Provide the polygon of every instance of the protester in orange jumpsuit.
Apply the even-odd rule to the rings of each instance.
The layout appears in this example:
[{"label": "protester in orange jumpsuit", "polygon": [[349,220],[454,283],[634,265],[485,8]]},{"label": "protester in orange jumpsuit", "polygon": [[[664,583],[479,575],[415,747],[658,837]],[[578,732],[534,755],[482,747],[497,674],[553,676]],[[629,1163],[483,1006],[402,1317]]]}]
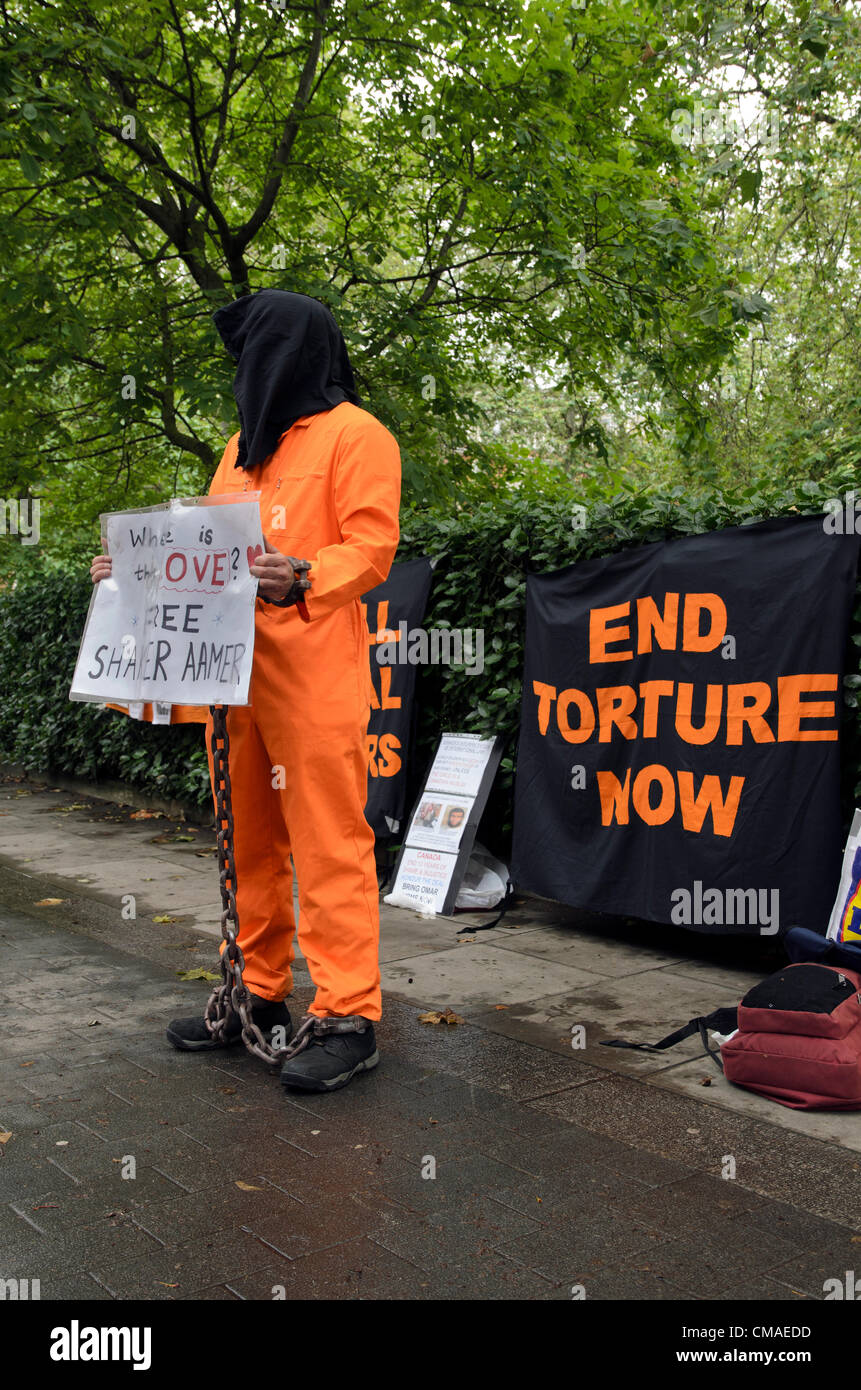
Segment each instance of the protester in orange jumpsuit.
[{"label": "protester in orange jumpsuit", "polygon": [[[282,1083],[311,1090],[335,1089],[378,1062],[373,1024],[381,1015],[378,894],[373,835],[364,815],[368,766],[367,727],[372,693],[368,636],[359,597],[386,578],[397,547],[400,470],[398,445],[384,426],[359,406],[345,343],[328,308],[307,297],[267,289],[236,301],[214,315],[217,327],[237,364],[234,386],[242,430],[230,440],[209,490],[212,496],[258,490],[266,551],[250,569],[259,580],[249,706],[228,709],[239,932],[255,1021],[267,1035],[278,1025],[291,1037],[292,1023],[284,1002],[292,987],[295,924],[291,854],[298,879],[298,938],[317,992],[300,1033],[303,1047],[283,1065]],[[194,1050],[217,1046],[203,1018],[174,1020],[167,1033],[175,1047]],[[172,722],[206,718],[208,751],[212,724],[204,709],[173,706]],[[310,560],[310,589],[300,593],[289,557]],[[96,557],[91,570],[95,581],[110,573],[109,557]],[[230,1042],[240,1039],[239,1019],[233,1014],[227,1031]]]}]

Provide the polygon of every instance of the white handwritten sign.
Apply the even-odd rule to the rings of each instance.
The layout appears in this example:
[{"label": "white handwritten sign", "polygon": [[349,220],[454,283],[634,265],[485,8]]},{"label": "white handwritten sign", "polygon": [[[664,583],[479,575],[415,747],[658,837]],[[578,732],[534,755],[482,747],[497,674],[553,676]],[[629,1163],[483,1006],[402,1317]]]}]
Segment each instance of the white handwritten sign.
[{"label": "white handwritten sign", "polygon": [[248,571],[256,553],[264,549],[257,492],[243,494],[241,501],[227,496],[172,501],[156,508],[105,514],[101,519],[106,552],[112,557],[112,575],[95,586],[69,697],[74,700],[208,704],[247,704],[254,643],[254,604],[258,581]]}]

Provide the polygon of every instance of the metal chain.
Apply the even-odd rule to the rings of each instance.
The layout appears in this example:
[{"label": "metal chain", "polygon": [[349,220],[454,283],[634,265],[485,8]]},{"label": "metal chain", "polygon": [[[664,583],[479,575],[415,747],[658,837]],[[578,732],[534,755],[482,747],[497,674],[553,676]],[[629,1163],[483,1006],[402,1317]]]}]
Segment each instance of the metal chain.
[{"label": "metal chain", "polygon": [[227,706],[210,706],[213,725],[211,744],[213,759],[213,780],[216,805],[216,821],[219,879],[222,903],[221,924],[224,948],[221,954],[221,983],[214,987],[205,1009],[206,1026],[216,1041],[224,1042],[228,1021],[235,1013],[241,1021],[243,1040],[248,1050],[270,1064],[279,1063],[287,1053],[287,1047],[273,1048],[251,1017],[251,995],[243,980],[244,956],[238,941],[239,923],[236,899],[237,881],[233,846],[234,826],[229,761],[229,737],[227,729]]}]

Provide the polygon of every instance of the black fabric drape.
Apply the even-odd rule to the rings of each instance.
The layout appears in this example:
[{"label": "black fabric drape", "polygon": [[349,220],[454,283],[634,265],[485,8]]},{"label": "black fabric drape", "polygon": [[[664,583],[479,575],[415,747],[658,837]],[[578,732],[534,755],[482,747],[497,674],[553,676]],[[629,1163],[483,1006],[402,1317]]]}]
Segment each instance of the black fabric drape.
[{"label": "black fabric drape", "polygon": [[237,365],[233,388],[240,418],[240,438],[236,466],[251,470],[271,455],[281,435],[300,417],[329,410],[344,401],[360,404],[345,341],[328,307],[308,296],[272,289],[265,289],[237,300],[212,315],[217,329]]}]

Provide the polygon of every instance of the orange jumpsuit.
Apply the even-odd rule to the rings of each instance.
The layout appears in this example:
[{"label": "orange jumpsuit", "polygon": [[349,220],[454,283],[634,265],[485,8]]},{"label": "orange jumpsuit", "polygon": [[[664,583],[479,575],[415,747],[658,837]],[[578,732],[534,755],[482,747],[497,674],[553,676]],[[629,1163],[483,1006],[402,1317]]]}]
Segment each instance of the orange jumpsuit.
[{"label": "orange jumpsuit", "polygon": [[[364,817],[368,769],[367,729],[372,689],[369,662],[369,636],[359,597],[387,578],[399,539],[400,457],[396,440],[373,416],[347,401],[330,410],[299,419],[282,437],[267,463],[249,473],[235,467],[238,433],[229,442],[209,490],[214,495],[259,490],[263,534],[280,552],[311,561],[306,623],[295,606],[282,609],[256,599],[255,646],[248,707],[231,706],[228,713],[239,936],[246,963],[244,981],[253,992],[269,1000],[282,1000],[291,990],[295,930],[291,854],[298,878],[299,940],[317,991],[309,1011],[319,1016],[359,1014],[375,1022],[381,1014],[378,893],[373,834]],[[206,741],[212,773],[211,719],[202,707],[173,706],[171,722],[206,719]]]}]

